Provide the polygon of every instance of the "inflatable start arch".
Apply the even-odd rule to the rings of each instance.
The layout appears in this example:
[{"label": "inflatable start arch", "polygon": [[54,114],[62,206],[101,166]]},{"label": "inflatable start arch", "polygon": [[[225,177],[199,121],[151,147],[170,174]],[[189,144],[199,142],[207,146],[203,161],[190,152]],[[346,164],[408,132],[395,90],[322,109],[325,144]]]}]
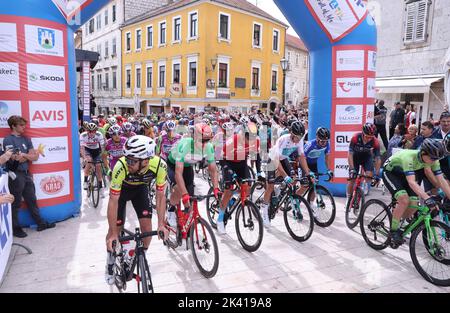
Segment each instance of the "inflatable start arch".
[{"label": "inflatable start arch", "polygon": [[[309,132],[312,137],[318,127],[328,127],[331,131],[332,160],[335,176],[334,183],[326,186],[336,195],[345,195],[345,187],[348,175],[348,162],[347,157],[349,142],[354,133],[362,130],[362,125],[366,122],[373,122],[373,117],[375,94],[376,60],[377,41],[375,24],[363,0],[274,0],[287,19],[309,49],[311,62],[309,116]],[[323,162],[319,162],[319,171],[324,171]]]},{"label": "inflatable start arch", "polygon": [[[19,115],[28,120],[26,135],[31,138],[35,149],[39,149],[40,159],[32,164],[31,170],[36,188],[36,194],[42,217],[50,221],[60,221],[78,213],[81,205],[80,174],[78,136],[78,115],[76,74],[74,40],[74,32],[108,2],[108,0],[17,0],[1,2],[0,10],[0,140],[11,133],[6,121],[10,115]],[[27,226],[34,223],[27,210],[20,210],[18,219],[22,225]]]}]

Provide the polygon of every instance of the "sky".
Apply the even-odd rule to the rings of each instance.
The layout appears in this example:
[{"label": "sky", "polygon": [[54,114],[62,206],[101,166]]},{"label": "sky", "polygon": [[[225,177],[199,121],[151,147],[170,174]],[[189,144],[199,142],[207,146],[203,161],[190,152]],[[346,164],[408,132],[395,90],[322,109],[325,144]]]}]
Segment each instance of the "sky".
[{"label": "sky", "polygon": [[[253,4],[258,6],[261,9],[272,15],[275,18],[280,20],[288,25],[290,25],[287,20],[278,8],[276,4],[271,0],[246,0],[249,2]],[[293,35],[298,37],[298,36],[292,27],[290,27],[287,32],[288,34]]]}]

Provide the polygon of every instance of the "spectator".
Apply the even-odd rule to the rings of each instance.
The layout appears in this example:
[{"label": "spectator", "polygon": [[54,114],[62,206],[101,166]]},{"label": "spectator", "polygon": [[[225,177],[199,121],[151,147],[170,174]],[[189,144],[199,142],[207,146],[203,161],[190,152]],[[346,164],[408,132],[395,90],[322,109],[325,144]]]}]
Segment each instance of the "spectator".
[{"label": "spectator", "polygon": [[416,115],[414,107],[414,105],[409,103],[409,102],[410,101],[406,102],[406,106],[405,125],[408,130],[409,128],[409,126],[416,123]]},{"label": "spectator", "polygon": [[450,113],[446,111],[444,111],[441,115],[439,121],[439,126],[435,128],[435,129],[433,133],[432,138],[441,139],[445,138],[446,134],[450,131]]},{"label": "spectator", "polygon": [[400,102],[396,102],[394,110],[392,111],[390,115],[389,134],[389,139],[391,139],[394,135],[395,129],[397,125],[404,122],[405,112],[403,108],[402,107]]},{"label": "spectator", "polygon": [[430,138],[432,135],[434,130],[434,126],[432,122],[428,121],[424,121],[421,126],[420,135],[416,138],[412,147],[410,148],[415,150],[419,149],[422,143],[426,138]]},{"label": "spectator", "polygon": [[393,154],[393,150],[394,148],[398,148],[401,144],[403,137],[406,133],[406,129],[403,123],[399,123],[395,128],[394,132],[394,136],[391,138],[388,144],[387,157],[388,158]]},{"label": "spectator", "polygon": [[[13,150],[11,149],[10,149],[6,151],[0,156],[0,166],[2,166],[6,164],[10,159],[13,154]],[[0,197],[0,204],[11,203],[11,205],[14,201],[14,197],[12,194],[8,193],[9,194],[1,194]],[[3,169],[0,169],[1,172],[3,172],[2,174],[6,174],[4,173]]]},{"label": "spectator", "polygon": [[381,136],[382,141],[385,148],[387,150],[388,145],[388,141],[386,131],[386,123],[387,109],[384,105],[384,100],[380,100],[376,106],[375,104],[374,125],[375,123],[377,129],[377,133]]},{"label": "spectator", "polygon": [[23,136],[27,121],[23,118],[19,116],[11,116],[8,120],[8,124],[11,130],[11,134],[4,139],[4,145],[6,149],[5,154],[9,153],[8,150],[12,149],[13,154],[7,163],[7,167],[9,171],[14,173],[14,178],[10,176],[9,183],[9,188],[14,197],[14,201],[12,205],[12,213],[13,235],[21,238],[28,236],[19,225],[18,216],[18,211],[23,197],[33,218],[37,225],[37,231],[41,231],[46,229],[55,227],[55,224],[44,221],[40,215],[35,192],[35,186],[31,175],[29,172],[29,162],[36,161],[39,157],[39,153],[34,149],[30,139]]},{"label": "spectator", "polygon": [[411,149],[413,146],[418,134],[418,127],[415,125],[410,125],[407,132],[403,137],[401,144],[401,147],[404,149]]}]

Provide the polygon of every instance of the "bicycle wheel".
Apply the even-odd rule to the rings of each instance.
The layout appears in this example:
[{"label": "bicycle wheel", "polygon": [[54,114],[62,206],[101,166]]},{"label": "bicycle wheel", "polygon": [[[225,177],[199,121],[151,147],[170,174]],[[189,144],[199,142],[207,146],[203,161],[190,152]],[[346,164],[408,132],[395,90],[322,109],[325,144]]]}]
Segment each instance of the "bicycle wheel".
[{"label": "bicycle wheel", "polygon": [[156,180],[152,180],[152,181],[149,186],[149,201],[151,209],[156,211]]},{"label": "bicycle wheel", "polygon": [[138,283],[138,291],[142,289],[142,293],[154,293],[153,284],[152,285],[151,275],[147,261],[144,254],[140,255],[139,254],[138,262],[139,266],[138,267],[138,277],[141,279],[137,279]]},{"label": "bicycle wheel", "polygon": [[[219,210],[221,201],[221,197],[220,196],[218,200],[214,197],[207,197],[206,200],[207,215],[210,225],[215,229],[217,229],[217,225],[216,221],[219,215]],[[213,194],[213,190],[212,186],[209,190],[207,195],[209,196]]]},{"label": "bicycle wheel", "polygon": [[376,250],[382,250],[388,247],[389,243],[389,235],[391,227],[392,214],[386,204],[380,200],[376,199],[371,199],[365,203],[361,211],[360,218],[360,225],[361,233],[366,243],[372,248]]},{"label": "bicycle wheel", "polygon": [[246,200],[243,206],[242,201],[239,205],[236,211],[235,222],[236,231],[238,239],[244,249],[249,252],[253,252],[257,250],[260,246],[262,242],[263,236],[263,225],[262,218],[255,204],[250,201]]},{"label": "bicycle wheel", "polygon": [[209,278],[213,277],[217,272],[219,264],[219,254],[217,242],[215,236],[211,227],[203,218],[199,217],[192,225],[190,229],[190,244],[194,260],[197,266],[204,277]]},{"label": "bicycle wheel", "polygon": [[265,190],[265,183],[258,181],[252,185],[252,186],[250,190],[250,198],[253,203],[258,207],[260,207],[260,206],[263,201]]},{"label": "bicycle wheel", "polygon": [[284,218],[284,222],[287,229],[292,238],[299,242],[303,242],[309,239],[313,233],[314,225],[314,219],[311,207],[308,203],[304,198],[297,195],[290,195],[291,199],[287,199],[283,213]]},{"label": "bicycle wheel", "polygon": [[314,191],[315,190],[311,188],[308,194],[308,201],[313,211],[314,220],[316,224],[321,227],[326,227],[330,226],[333,222],[335,218],[336,212],[336,207],[335,203],[334,198],[330,192],[324,186],[316,185],[316,194],[315,199],[311,202],[310,200]]},{"label": "bicycle wheel", "polygon": [[365,201],[364,200],[364,194],[361,188],[357,187],[352,196],[347,201],[345,213],[345,218],[347,227],[351,229],[352,229],[358,225],[360,213]]},{"label": "bicycle wheel", "polygon": [[[431,235],[427,236],[428,231],[424,223],[420,225],[412,232],[409,245],[411,258],[415,267],[424,279],[435,285],[449,287],[450,283],[450,227],[441,222],[431,220],[430,225]],[[437,234],[437,240],[434,239],[433,233]],[[427,237],[427,243],[422,239]],[[424,232],[426,236],[422,236]]]},{"label": "bicycle wheel", "polygon": [[94,172],[90,177],[90,186],[91,190],[90,194],[91,194],[92,201],[94,208],[97,208],[99,203],[100,194],[100,190],[97,177]]}]

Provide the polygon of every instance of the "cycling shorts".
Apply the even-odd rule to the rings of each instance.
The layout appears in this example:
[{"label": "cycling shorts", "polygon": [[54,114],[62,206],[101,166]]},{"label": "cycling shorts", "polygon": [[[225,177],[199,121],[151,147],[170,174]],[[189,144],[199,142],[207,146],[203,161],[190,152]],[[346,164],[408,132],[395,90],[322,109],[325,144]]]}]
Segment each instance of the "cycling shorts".
[{"label": "cycling shorts", "polygon": [[358,172],[359,172],[359,168],[362,166],[365,172],[373,172],[374,170],[374,160],[372,155],[370,154],[355,154],[354,152],[353,157],[354,169]]},{"label": "cycling shorts", "polygon": [[136,186],[128,187],[125,183],[121,190],[118,203],[117,226],[122,226],[125,224],[126,216],[126,205],[128,201],[131,201],[135,211],[139,219],[145,218],[152,219],[152,210],[150,209],[149,190],[149,186],[146,184]]},{"label": "cycling shorts", "polygon": [[[183,167],[183,178],[186,188],[188,192],[191,196],[194,195],[194,170],[192,166],[187,166],[189,167]],[[168,175],[170,182],[170,183],[173,188],[176,184],[175,175],[175,165],[169,161],[167,162],[168,166]]]},{"label": "cycling shorts", "polygon": [[233,175],[236,174],[238,178],[242,180],[249,179],[251,178],[250,171],[246,160],[245,160],[238,162],[234,162],[223,160],[221,162],[223,177],[223,179],[225,183],[225,188],[227,189],[231,189],[232,187]]},{"label": "cycling shorts", "polygon": [[384,184],[394,198],[400,191],[403,191],[407,193],[410,197],[417,197],[417,196],[413,190],[412,190],[407,181],[406,176],[403,172],[397,171],[388,171],[384,170],[382,176],[382,177]]},{"label": "cycling shorts", "polygon": [[[282,165],[283,169],[288,175],[293,176],[295,175],[295,172],[292,167],[289,161],[289,159],[283,159],[285,160],[280,160],[280,164]],[[277,177],[276,175],[276,171],[268,171],[267,174],[267,179],[268,183],[273,184],[274,184]],[[268,163],[272,162],[271,161],[269,158]]]}]

